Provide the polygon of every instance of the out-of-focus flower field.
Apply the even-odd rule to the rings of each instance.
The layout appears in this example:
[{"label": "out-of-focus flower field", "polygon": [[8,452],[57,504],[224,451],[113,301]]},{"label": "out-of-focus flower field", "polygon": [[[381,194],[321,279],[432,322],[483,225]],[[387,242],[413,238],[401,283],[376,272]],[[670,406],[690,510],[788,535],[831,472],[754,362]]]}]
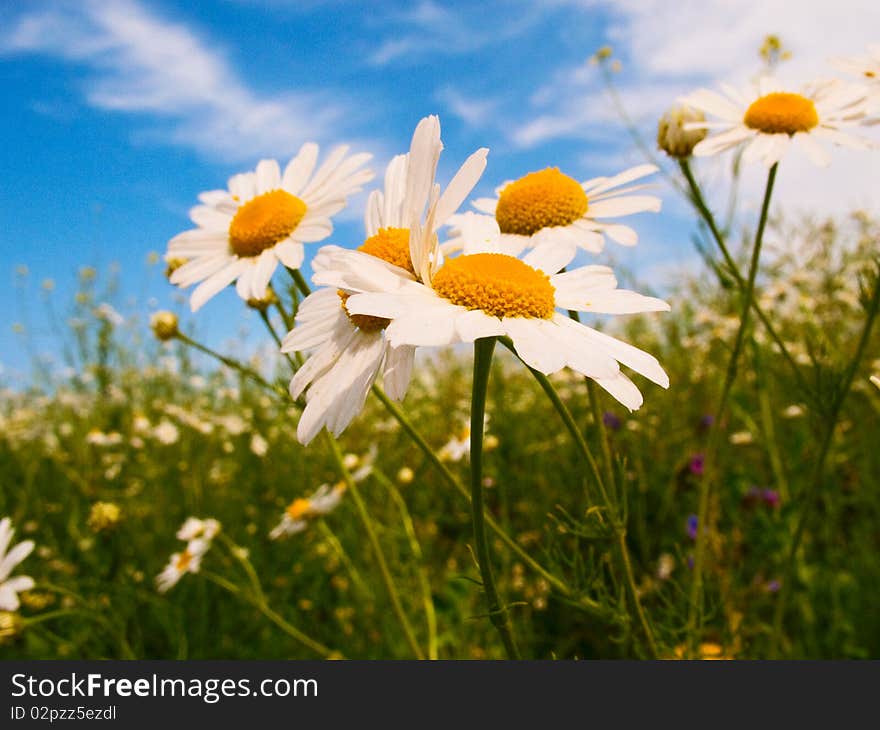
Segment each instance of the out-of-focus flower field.
[{"label": "out-of-focus flower field", "polygon": [[[248,362],[279,394],[173,340],[161,343],[151,338],[142,314],[116,305],[109,273],[83,269],[75,302],[53,301],[68,375],[35,370],[30,387],[2,390],[0,405],[0,515],[10,516],[18,539],[36,544],[17,570],[33,577],[33,587],[20,593],[18,610],[0,612],[0,656],[8,658],[161,658],[412,657],[352,496],[347,492],[322,515],[293,505],[340,478],[326,448],[300,446],[295,437],[298,412],[286,398],[286,363],[273,355]],[[880,510],[879,391],[868,378],[880,369],[880,345],[870,340],[839,415],[827,412],[856,348],[867,305],[863,300],[880,228],[865,214],[838,221],[773,221],[757,293],[798,367],[798,376],[759,326],[749,331],[724,421],[707,515],[706,596],[697,651],[707,658],[810,657],[876,657],[880,651]],[[616,540],[607,515],[589,496],[591,474],[534,378],[506,352],[492,365],[483,471],[488,512],[513,545],[490,530],[496,576],[524,656],[539,658],[605,658],[646,656],[645,645],[627,607],[627,591],[612,578]],[[598,412],[590,409],[583,377],[567,371],[550,377],[589,442],[598,444],[597,414],[610,443],[638,594],[650,620],[661,657],[684,656],[699,493],[717,393],[739,320],[734,288],[722,269],[682,279],[669,299],[671,314],[629,316],[615,333],[655,354],[670,375],[671,389],[652,388],[641,409],[632,414],[603,393]],[[380,403],[372,398],[340,440],[417,643],[432,657],[485,658],[504,656],[478,586],[469,503],[411,441]],[[448,351],[420,359],[403,409],[454,476],[467,484],[470,354]],[[154,581],[184,544],[175,534],[189,516],[218,519],[220,528],[196,571],[162,594]],[[835,419],[825,471],[816,477],[817,455],[830,417]],[[789,556],[806,499],[815,500],[797,550]],[[302,528],[275,531],[285,514]],[[789,589],[783,616],[774,616],[781,591]],[[182,318],[182,331],[192,333],[195,323]],[[533,557],[549,579],[522,557]],[[320,649],[296,639],[300,631]]]}]

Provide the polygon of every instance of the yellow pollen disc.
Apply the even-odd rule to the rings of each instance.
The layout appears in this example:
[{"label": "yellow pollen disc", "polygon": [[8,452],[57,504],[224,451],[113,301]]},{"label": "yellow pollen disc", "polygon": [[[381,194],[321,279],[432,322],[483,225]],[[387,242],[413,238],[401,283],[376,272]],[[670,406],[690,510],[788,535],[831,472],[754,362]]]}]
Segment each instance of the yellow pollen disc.
[{"label": "yellow pollen disc", "polygon": [[478,253],[449,259],[433,278],[432,286],[437,293],[452,302],[471,310],[479,309],[491,316],[508,317],[551,318],[555,308],[555,290],[546,274],[531,267],[515,257],[496,253]]},{"label": "yellow pollen disc", "polygon": [[792,135],[798,132],[807,132],[818,125],[819,118],[813,101],[798,94],[779,92],[774,92],[761,97],[751,104],[745,114],[743,122],[748,127],[770,135],[783,133]]},{"label": "yellow pollen disc", "polygon": [[188,550],[184,550],[179,556],[176,562],[176,567],[178,571],[182,572],[186,571],[192,560],[193,556]]},{"label": "yellow pollen disc", "polygon": [[380,229],[375,235],[368,238],[357,250],[369,254],[408,271],[413,274],[415,273],[411,261],[409,241],[409,229],[389,227]]},{"label": "yellow pollen disc", "polygon": [[337,292],[340,298],[342,307],[348,317],[353,324],[363,331],[370,333],[377,332],[386,328],[391,321],[384,318],[367,315],[357,314],[351,314],[346,307],[346,302],[351,295],[340,288]]},{"label": "yellow pollen disc", "polygon": [[496,220],[502,233],[531,235],[546,227],[565,226],[582,217],[588,209],[588,199],[580,183],[563,173],[557,168],[548,168],[541,171],[530,173],[516,181],[509,184],[501,191],[496,210]]},{"label": "yellow pollen disc", "polygon": [[309,500],[304,498],[297,498],[286,508],[286,514],[293,520],[297,520],[308,515],[311,511],[311,504]]},{"label": "yellow pollen disc", "polygon": [[253,257],[288,237],[302,220],[308,207],[301,199],[282,190],[274,190],[257,196],[240,207],[231,221],[228,234],[230,247],[235,254],[241,257]]}]

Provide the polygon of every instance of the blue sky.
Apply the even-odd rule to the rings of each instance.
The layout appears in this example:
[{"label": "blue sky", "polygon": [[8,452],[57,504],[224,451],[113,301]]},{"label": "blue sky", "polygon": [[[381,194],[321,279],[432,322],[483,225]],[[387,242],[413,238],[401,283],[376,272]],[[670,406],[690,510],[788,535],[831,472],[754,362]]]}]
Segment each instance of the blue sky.
[{"label": "blue sky", "polygon": [[[52,352],[54,342],[43,320],[39,283],[53,278],[57,307],[72,296],[79,266],[121,264],[123,288],[118,308],[125,314],[157,308],[182,309],[179,296],[146,261],[149,251],[163,252],[168,238],[189,226],[186,214],[200,191],[223,186],[229,174],[252,167],[263,155],[286,161],[305,140],[328,146],[343,142],[374,153],[377,173],[390,156],[405,149],[417,119],[432,112],[441,115],[445,147],[439,176],[444,181],[476,147],[490,147],[489,168],[475,194],[489,193],[499,181],[553,164],[581,179],[614,172],[641,160],[617,122],[595,70],[585,62],[600,45],[611,43],[624,65],[618,80],[626,103],[649,135],[658,114],[678,95],[721,78],[739,82],[758,71],[756,49],[766,32],[780,33],[796,55],[786,72],[813,75],[831,55],[860,52],[880,23],[874,3],[843,0],[830,9],[821,3],[799,3],[801,17],[792,24],[789,2],[686,0],[675,7],[659,0],[356,3],[282,0],[191,3],[151,0],[42,2],[7,1],[0,36],[0,82],[2,86],[0,220],[0,295],[0,361],[7,374],[27,370],[28,356],[11,325],[26,319],[36,352]],[[658,188],[666,204],[663,214],[634,219],[643,240],[634,251],[610,247],[608,255],[660,286],[677,267],[692,264],[691,220],[670,190]],[[815,211],[877,204],[867,182],[877,179],[877,162],[851,157],[835,162],[837,176],[812,186],[793,165],[788,182],[780,175],[781,200]],[[233,292],[226,292],[199,311],[198,326],[205,339],[218,346],[235,335],[245,317]],[[337,220],[332,242],[356,246],[362,239],[360,197]],[[30,271],[24,279],[15,271],[22,264]]]}]

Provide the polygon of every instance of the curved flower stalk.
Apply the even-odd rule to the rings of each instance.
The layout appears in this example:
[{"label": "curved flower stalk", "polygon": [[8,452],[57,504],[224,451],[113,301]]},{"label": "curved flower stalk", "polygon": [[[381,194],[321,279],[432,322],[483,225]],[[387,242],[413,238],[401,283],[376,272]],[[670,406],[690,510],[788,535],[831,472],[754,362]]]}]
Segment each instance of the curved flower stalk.
[{"label": "curved flower stalk", "polygon": [[789,90],[773,77],[763,77],[751,88],[740,90],[725,84],[721,87],[723,95],[703,88],[681,99],[686,104],[716,119],[690,122],[685,129],[707,129],[712,133],[693,148],[694,156],[710,156],[744,144],[743,161],[750,162],[759,160],[769,167],[781,160],[793,143],[800,146],[811,161],[820,166],[828,166],[832,158],[821,142],[858,149],[869,149],[872,145],[868,141],[848,131],[865,122],[868,108],[866,91],[862,87],[837,81],[812,82],[795,92]]},{"label": "curved flower stalk", "polygon": [[525,364],[546,375],[568,367],[592,379],[632,411],[642,404],[641,392],[619,368],[623,364],[665,388],[669,385],[668,377],[654,357],[630,345],[569,318],[557,309],[610,314],[668,311],[669,306],[661,300],[620,289],[611,270],[603,266],[586,266],[559,273],[575,258],[575,245],[541,245],[520,258],[499,252],[499,237],[486,239],[485,231],[495,224],[484,219],[474,221],[478,230],[459,256],[448,259],[432,278],[422,282],[387,264],[344,249],[325,247],[321,255],[331,259],[314,278],[321,283],[354,291],[346,303],[349,313],[387,319],[386,335],[392,346],[446,346],[490,337],[509,336]]},{"label": "curved flower stalk", "polygon": [[[300,305],[294,329],[284,338],[281,349],[285,353],[313,350],[312,354],[290,382],[291,395],[296,399],[305,391],[306,405],[297,428],[298,440],[307,445],[325,426],[335,435],[339,435],[362,409],[371,386],[381,371],[386,392],[394,401],[404,398],[409,382],[416,348],[407,345],[393,346],[385,335],[386,319],[353,314],[347,307],[348,298],[355,290],[335,285],[311,293]],[[430,257],[436,249],[436,231],[458,208],[477,182],[485,167],[487,150],[481,148],[467,159],[442,194],[435,180],[436,168],[442,148],[439,120],[432,116],[421,120],[413,135],[409,152],[394,158],[387,168],[383,191],[375,191],[370,195],[365,216],[366,239],[358,250],[358,256],[370,264],[386,266],[413,281],[428,275],[438,262]],[[333,257],[326,252],[336,249],[324,247],[312,262],[316,283],[332,275]]]},{"label": "curved flower stalk", "polygon": [[238,294],[244,301],[265,299],[268,285],[279,263],[291,269],[298,269],[304,260],[304,244],[325,240],[333,231],[331,218],[346,206],[347,198],[372,179],[374,173],[362,167],[372,156],[368,154],[348,155],[348,146],[336,147],[317,170],[318,145],[307,142],[282,172],[276,160],[261,160],[254,171],[238,174],[230,178],[227,190],[213,190],[199,194],[201,204],[190,211],[190,218],[198,227],[179,234],[169,241],[167,258],[184,262],[169,275],[171,283],[183,287],[199,284],[190,298],[192,311],[197,310],[228,285],[235,282]]},{"label": "curved flower stalk", "polygon": [[[477,210],[494,218],[500,230],[499,250],[516,256],[527,248],[546,243],[573,245],[592,253],[602,252],[606,236],[619,245],[632,246],[638,242],[638,234],[631,228],[613,220],[641,212],[660,212],[661,199],[650,195],[632,195],[647,186],[629,184],[654,173],[659,169],[654,165],[645,163],[609,177],[599,177],[580,182],[553,167],[530,173],[514,181],[507,181],[497,188],[495,198],[479,198],[472,203]],[[454,232],[455,239],[465,244],[460,232]],[[446,247],[449,252],[455,249],[454,245]]]},{"label": "curved flower stalk", "polygon": [[0,522],[0,610],[12,612],[17,611],[20,605],[18,594],[33,589],[36,584],[31,577],[22,575],[11,577],[12,572],[34,549],[34,542],[30,540],[23,541],[10,548],[10,544],[15,533],[9,517],[5,517]]}]

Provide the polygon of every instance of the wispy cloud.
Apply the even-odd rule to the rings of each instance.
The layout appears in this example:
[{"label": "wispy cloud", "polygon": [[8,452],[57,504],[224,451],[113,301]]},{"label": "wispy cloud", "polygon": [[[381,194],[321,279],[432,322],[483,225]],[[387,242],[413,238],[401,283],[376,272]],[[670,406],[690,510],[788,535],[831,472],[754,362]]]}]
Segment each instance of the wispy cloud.
[{"label": "wispy cloud", "polygon": [[383,66],[392,62],[417,63],[429,54],[445,56],[472,53],[493,45],[501,44],[525,32],[541,18],[541,8],[533,3],[522,0],[497,0],[463,9],[455,9],[430,0],[421,0],[415,6],[403,11],[393,11],[380,18],[381,25],[385,27],[387,36],[368,60],[375,66]]},{"label": "wispy cloud", "polygon": [[20,14],[0,35],[0,54],[39,54],[63,59],[87,70],[83,93],[89,106],[116,113],[149,115],[152,125],[146,132],[148,136],[232,160],[249,159],[259,155],[290,153],[308,139],[326,140],[339,129],[344,110],[340,103],[320,93],[283,93],[269,97],[256,92],[241,78],[218,46],[181,22],[161,17],[136,0],[90,1],[49,5]]},{"label": "wispy cloud", "polygon": [[499,104],[499,100],[495,98],[480,98],[467,96],[452,85],[446,85],[437,90],[435,96],[451,114],[458,118],[471,127],[477,128],[486,126],[490,121]]}]

